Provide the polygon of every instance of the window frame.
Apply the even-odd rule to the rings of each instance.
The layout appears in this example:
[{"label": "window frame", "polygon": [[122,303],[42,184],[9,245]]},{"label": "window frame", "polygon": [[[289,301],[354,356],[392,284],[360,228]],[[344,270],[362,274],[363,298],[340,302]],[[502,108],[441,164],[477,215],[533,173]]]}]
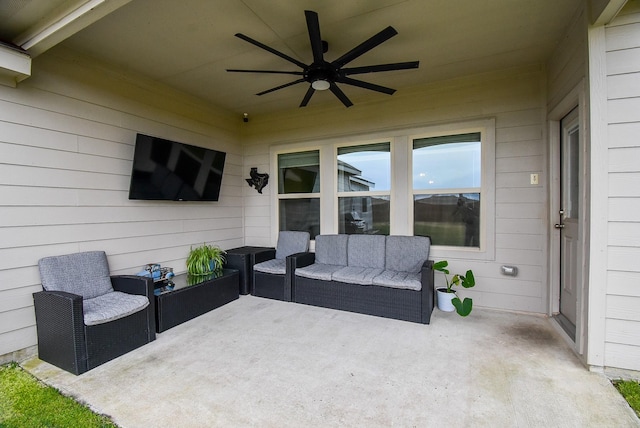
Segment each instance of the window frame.
[{"label": "window frame", "polygon": [[[389,200],[389,226],[391,231],[392,220],[391,215],[393,203],[393,173],[394,169],[393,165],[394,161],[393,150],[393,138],[377,138],[370,140],[351,141],[347,140],[333,145],[333,173],[335,182],[333,194],[334,204],[333,218],[335,226],[334,230],[338,233],[340,225],[340,198],[359,198],[381,196],[386,196]],[[364,146],[377,144],[389,144],[389,176],[390,184],[388,190],[350,191],[339,191],[338,164],[338,152],[340,148]]]},{"label": "window frame", "polygon": [[[271,207],[272,221],[272,237],[275,243],[280,230],[280,200],[305,199],[318,199],[320,206],[320,217],[319,221],[320,231],[322,230],[322,195],[324,184],[322,181],[325,173],[322,169],[322,146],[294,146],[272,151],[271,156],[272,161],[271,176],[276,177],[273,184],[274,190],[275,200]],[[319,172],[320,176],[319,188],[319,192],[299,193],[279,193],[280,184],[279,182],[280,178],[279,156],[294,153],[313,152],[318,151]]]},{"label": "window frame", "polygon": [[[495,260],[496,184],[496,121],[494,117],[444,123],[428,124],[382,130],[336,137],[318,138],[274,145],[269,148],[270,172],[274,180],[270,206],[271,242],[277,242],[279,227],[279,197],[277,183],[279,154],[320,150],[320,194],[295,194],[281,195],[287,197],[314,195],[320,199],[320,234],[338,234],[337,147],[384,142],[390,142],[391,162],[391,188],[389,192],[390,204],[390,235],[413,235],[413,202],[412,163],[413,139],[450,134],[462,134],[480,131],[482,140],[481,153],[481,238],[480,248],[473,247],[448,247],[434,245],[431,250],[430,260],[463,258],[469,260]],[[344,192],[355,197],[358,192]],[[311,249],[315,248],[315,241],[311,241]]]},{"label": "window frame", "polygon": [[[423,128],[409,135],[408,142],[409,157],[407,179],[409,196],[407,209],[410,222],[411,233],[414,234],[414,195],[424,195],[468,193],[480,193],[480,246],[476,247],[433,245],[433,252],[439,258],[454,258],[463,256],[468,259],[495,259],[495,253],[495,118],[481,120],[452,123]],[[480,162],[481,172],[481,184],[479,188],[461,188],[433,189],[413,189],[413,148],[414,140],[426,138],[465,134],[480,133],[481,147],[481,158]]]}]

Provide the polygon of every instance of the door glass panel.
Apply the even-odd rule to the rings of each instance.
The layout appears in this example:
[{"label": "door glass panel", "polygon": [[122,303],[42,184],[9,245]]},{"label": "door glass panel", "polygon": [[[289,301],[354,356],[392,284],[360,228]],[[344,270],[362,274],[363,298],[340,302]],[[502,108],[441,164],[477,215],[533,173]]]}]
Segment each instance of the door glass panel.
[{"label": "door glass panel", "polygon": [[563,142],[563,172],[564,176],[563,191],[565,218],[577,219],[579,216],[579,160],[580,156],[579,149],[579,127],[576,125],[569,128]]}]

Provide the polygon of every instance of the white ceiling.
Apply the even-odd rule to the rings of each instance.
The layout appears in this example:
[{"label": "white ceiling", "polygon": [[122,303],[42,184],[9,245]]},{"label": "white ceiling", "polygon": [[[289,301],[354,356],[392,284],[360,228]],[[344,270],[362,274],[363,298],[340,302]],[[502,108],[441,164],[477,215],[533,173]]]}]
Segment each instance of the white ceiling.
[{"label": "white ceiling", "polygon": [[[239,114],[246,112],[254,115],[269,111],[297,108],[307,89],[306,82],[258,97],[255,93],[295,80],[299,76],[234,73],[225,72],[227,68],[251,69],[298,70],[294,65],[233,35],[240,32],[305,63],[313,62],[303,10],[312,10],[318,12],[322,37],[330,44],[325,60],[335,59],[389,25],[393,26],[399,34],[348,64],[356,66],[420,60],[420,69],[359,75],[361,80],[397,89],[399,93],[414,86],[460,76],[527,64],[545,62],[564,35],[582,0],[264,0],[107,0],[125,4],[60,43],[66,47],[109,64],[126,73],[140,74],[206,100],[217,106]],[[61,13],[98,0],[5,0],[0,2],[0,40],[17,44],[24,35]],[[371,98],[382,99],[388,95],[342,84],[343,90],[355,104]],[[346,108],[328,91],[316,91],[307,108],[329,103],[337,108]]]}]

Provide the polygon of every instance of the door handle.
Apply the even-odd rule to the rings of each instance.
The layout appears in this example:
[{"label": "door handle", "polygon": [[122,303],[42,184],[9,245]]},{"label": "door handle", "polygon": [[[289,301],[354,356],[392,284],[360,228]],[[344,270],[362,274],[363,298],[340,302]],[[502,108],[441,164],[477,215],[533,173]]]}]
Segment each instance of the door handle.
[{"label": "door handle", "polygon": [[560,210],[559,211],[560,223],[554,225],[555,229],[562,229],[566,226],[562,223],[564,212],[564,210],[562,209]]}]

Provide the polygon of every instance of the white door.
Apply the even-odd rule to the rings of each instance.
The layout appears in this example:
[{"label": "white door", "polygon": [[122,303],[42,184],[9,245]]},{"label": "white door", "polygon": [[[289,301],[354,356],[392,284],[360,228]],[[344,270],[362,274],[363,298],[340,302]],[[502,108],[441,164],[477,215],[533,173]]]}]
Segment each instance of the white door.
[{"label": "white door", "polygon": [[575,340],[576,321],[578,312],[578,294],[580,281],[579,277],[580,271],[579,265],[581,244],[579,230],[581,213],[580,208],[581,185],[580,181],[581,171],[581,141],[580,143],[578,109],[576,108],[561,120],[561,133],[560,150],[561,154],[560,195],[561,208],[558,214],[559,218],[555,228],[560,229],[560,317],[561,324],[567,333]]}]

